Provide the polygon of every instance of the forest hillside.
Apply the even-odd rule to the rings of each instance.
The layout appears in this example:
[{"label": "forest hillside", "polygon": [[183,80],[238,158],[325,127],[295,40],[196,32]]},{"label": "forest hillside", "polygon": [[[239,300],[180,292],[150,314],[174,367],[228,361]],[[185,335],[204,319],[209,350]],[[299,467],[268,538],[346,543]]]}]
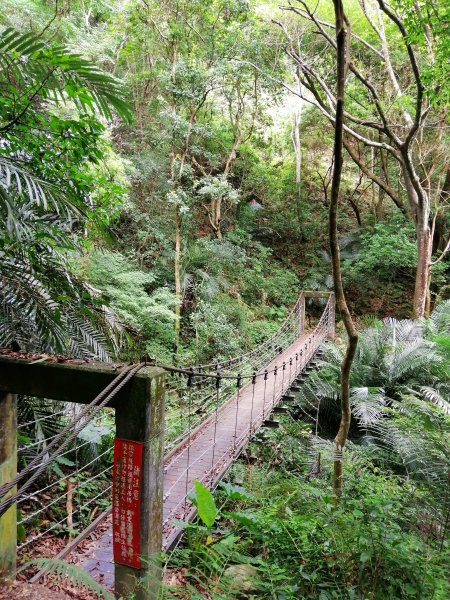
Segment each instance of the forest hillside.
[{"label": "forest hillside", "polygon": [[[198,509],[197,518],[170,518],[185,533],[179,546],[163,553],[164,584],[145,598],[387,600],[392,599],[444,600],[449,595],[450,286],[449,5],[443,0],[286,0],[0,0],[0,360],[74,365],[158,365],[166,368],[165,451],[169,457],[201,422],[215,417],[215,437],[220,407],[237,395],[232,460],[219,480],[186,481],[185,500]],[[83,565],[81,554],[54,565],[46,563],[110,507],[115,419],[112,407],[82,422],[80,404],[19,394],[12,409],[17,415],[17,471],[40,471],[16,501],[18,579],[29,580],[45,565],[64,581],[62,588],[80,598],[111,597],[113,583]],[[265,381],[262,418],[240,446],[237,441],[240,390],[253,389],[251,419],[259,379]],[[0,507],[17,482],[6,469],[7,429],[0,423]],[[66,436],[66,447],[53,461],[47,445]],[[266,412],[267,381],[274,390]],[[0,577],[6,561],[0,548]],[[46,586],[60,588],[48,574]]]}]

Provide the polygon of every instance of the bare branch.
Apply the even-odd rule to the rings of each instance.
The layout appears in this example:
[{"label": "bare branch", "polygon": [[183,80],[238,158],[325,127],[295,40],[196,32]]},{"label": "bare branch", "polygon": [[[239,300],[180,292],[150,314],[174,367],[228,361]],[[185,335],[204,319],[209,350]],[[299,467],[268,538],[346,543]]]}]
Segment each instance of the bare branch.
[{"label": "bare branch", "polygon": [[343,144],[346,150],[352,159],[361,171],[390,197],[398,208],[405,214],[405,207],[397,195],[388,183],[384,181],[369,169],[365,162],[361,160],[357,153],[352,146],[349,140],[344,135]]},{"label": "bare branch", "polygon": [[[383,56],[381,52],[371,44],[363,38],[356,34],[351,31],[349,34],[351,38],[356,40],[366,47],[370,50],[381,59],[383,60]],[[300,9],[292,6],[280,6],[281,9],[287,11],[292,11],[306,19],[310,20],[308,14]],[[335,30],[335,25],[321,19],[317,19],[320,24],[325,27]]]}]

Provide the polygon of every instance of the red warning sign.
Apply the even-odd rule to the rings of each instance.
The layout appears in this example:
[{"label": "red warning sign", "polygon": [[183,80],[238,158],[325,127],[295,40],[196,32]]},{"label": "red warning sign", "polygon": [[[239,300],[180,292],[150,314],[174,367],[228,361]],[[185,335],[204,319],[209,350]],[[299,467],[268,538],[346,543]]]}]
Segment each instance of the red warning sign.
[{"label": "red warning sign", "polygon": [[140,499],[143,443],[116,438],[114,448],[113,487],[113,513],[112,517],[113,523],[113,554],[115,562],[135,568],[141,568],[140,547]]}]

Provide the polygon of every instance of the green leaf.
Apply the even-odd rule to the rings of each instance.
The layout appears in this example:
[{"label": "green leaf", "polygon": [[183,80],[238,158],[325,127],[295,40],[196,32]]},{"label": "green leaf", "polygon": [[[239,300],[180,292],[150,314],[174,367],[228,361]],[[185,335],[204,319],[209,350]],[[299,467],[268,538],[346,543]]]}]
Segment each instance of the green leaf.
[{"label": "green leaf", "polygon": [[218,514],[218,510],[211,492],[199,481],[195,480],[194,482],[197,500],[197,507],[199,516],[203,522],[208,527],[212,527]]},{"label": "green leaf", "polygon": [[226,494],[229,499],[238,500],[250,500],[254,497],[242,487],[225,482],[221,482],[220,487],[224,490]]},{"label": "green leaf", "polygon": [[22,518],[22,514],[20,510],[17,510],[17,538],[19,542],[21,542],[25,541],[26,537],[26,532],[25,528],[21,522]]},{"label": "green leaf", "polygon": [[57,457],[56,460],[59,464],[61,464],[65,466],[75,466],[75,463],[69,459],[63,456],[59,456],[61,457]]}]

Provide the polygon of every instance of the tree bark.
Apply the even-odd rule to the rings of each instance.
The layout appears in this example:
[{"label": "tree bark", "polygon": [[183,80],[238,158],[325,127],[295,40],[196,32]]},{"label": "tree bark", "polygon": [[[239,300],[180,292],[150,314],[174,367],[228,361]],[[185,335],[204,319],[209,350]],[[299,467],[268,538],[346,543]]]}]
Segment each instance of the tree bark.
[{"label": "tree bark", "polygon": [[418,253],[416,275],[414,295],[413,306],[413,319],[419,319],[426,315],[427,299],[429,291],[429,285],[431,281],[431,266],[432,246],[431,231],[427,222],[420,220],[417,224],[416,229],[417,247]]},{"label": "tree bark", "polygon": [[175,358],[177,357],[179,350],[181,326],[181,309],[182,297],[181,274],[181,217],[178,205],[175,205],[175,245],[174,268],[176,302],[175,311],[176,316],[175,325],[175,331],[174,352]]},{"label": "tree bark", "polygon": [[336,115],[334,145],[334,164],[330,200],[329,223],[329,233],[333,272],[334,287],[337,305],[343,319],[349,340],[344,359],[341,365],[341,419],[339,429],[334,441],[333,493],[336,501],[341,497],[343,485],[342,456],[344,447],[347,441],[351,417],[350,392],[350,372],[358,341],[358,336],[347,305],[342,279],[337,221],[338,217],[338,205],[343,159],[344,98],[346,74],[348,63],[348,54],[346,22],[342,0],[333,0],[335,13],[336,35],[337,82],[336,99]]}]

